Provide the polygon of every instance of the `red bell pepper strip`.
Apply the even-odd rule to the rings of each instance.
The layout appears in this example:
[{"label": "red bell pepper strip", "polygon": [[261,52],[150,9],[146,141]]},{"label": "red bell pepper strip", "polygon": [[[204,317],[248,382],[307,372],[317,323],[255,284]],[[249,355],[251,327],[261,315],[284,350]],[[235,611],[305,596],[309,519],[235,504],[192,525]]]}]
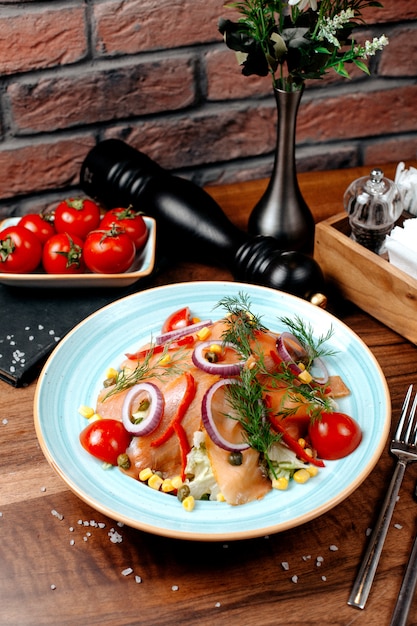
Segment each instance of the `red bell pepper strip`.
[{"label": "red bell pepper strip", "polygon": [[268,417],[274,430],[275,430],[282,435],[282,439],[285,444],[301,459],[318,467],[326,467],[322,460],[311,457],[307,454],[305,449],[300,445],[298,441],[288,434],[281,422],[277,417],[277,416],[269,412]]},{"label": "red bell pepper strip", "polygon": [[191,449],[191,447],[188,441],[185,429],[180,422],[176,422],[173,426],[174,431],[178,438],[180,447],[181,457],[181,467],[182,465],[181,476],[182,480],[185,480],[185,470],[187,463],[187,456]]},{"label": "red bell pepper strip", "polygon": [[193,399],[194,399],[196,391],[196,385],[194,377],[189,372],[185,372],[186,384],[186,388],[184,394],[170,423],[164,433],[158,438],[151,442],[151,447],[158,447],[166,442],[175,433],[175,424],[180,424]]}]

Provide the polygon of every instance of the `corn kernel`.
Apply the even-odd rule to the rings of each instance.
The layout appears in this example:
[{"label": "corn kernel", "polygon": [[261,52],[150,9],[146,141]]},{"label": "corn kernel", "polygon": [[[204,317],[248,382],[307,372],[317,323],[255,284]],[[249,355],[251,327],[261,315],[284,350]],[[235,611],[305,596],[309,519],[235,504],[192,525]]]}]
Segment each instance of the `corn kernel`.
[{"label": "corn kernel", "polygon": [[310,474],[307,469],[302,468],[296,471],[293,476],[295,482],[299,484],[303,484],[307,482],[310,478]]},{"label": "corn kernel", "polygon": [[224,502],[226,501],[224,495],[222,493],[218,493],[216,497],[216,500],[220,502]]},{"label": "corn kernel", "polygon": [[155,473],[149,478],[147,482],[148,486],[152,488],[152,489],[159,490],[161,487],[163,483],[164,479],[159,476],[159,475]]},{"label": "corn kernel", "polygon": [[178,476],[174,476],[171,480],[172,486],[173,484],[174,489],[178,489],[182,486],[183,482],[183,481],[180,475],[176,475]]},{"label": "corn kernel", "polygon": [[287,478],[282,476],[282,477],[277,478],[272,480],[272,486],[274,489],[281,490],[285,490],[288,488],[289,482]]},{"label": "corn kernel", "polygon": [[302,362],[300,362],[297,364],[299,368],[300,369],[303,371],[306,369],[304,363]]},{"label": "corn kernel", "polygon": [[311,477],[316,477],[319,471],[318,468],[316,466],[310,464],[306,468]]},{"label": "corn kernel", "polygon": [[191,319],[191,323],[194,324],[198,323],[202,320],[198,317],[194,317]]},{"label": "corn kernel", "polygon": [[308,384],[309,383],[313,380],[313,378],[310,373],[306,370],[303,370],[298,376],[299,379],[303,382]]},{"label": "corn kernel", "polygon": [[171,361],[171,357],[169,354],[165,354],[160,360],[159,363],[159,365],[166,365]]},{"label": "corn kernel", "polygon": [[152,470],[149,468],[145,468],[139,472],[139,480],[143,482],[146,482],[153,474]]},{"label": "corn kernel", "polygon": [[115,368],[111,367],[109,367],[106,371],[105,375],[106,379],[110,379],[117,378],[118,374],[118,372]]},{"label": "corn kernel", "polygon": [[190,512],[194,509],[195,505],[195,500],[193,496],[192,495],[188,495],[182,502],[182,505],[184,509],[188,512]]},{"label": "corn kernel", "polygon": [[311,448],[307,447],[305,449],[305,454],[310,457],[312,458],[313,456],[313,450],[312,452]]},{"label": "corn kernel", "polygon": [[94,412],[92,416],[89,418],[88,419],[89,423],[91,423],[102,419],[101,415],[99,414]]},{"label": "corn kernel", "polygon": [[164,479],[161,486],[161,490],[165,493],[169,493],[173,491],[175,489],[172,483],[172,480],[170,479]]},{"label": "corn kernel", "polygon": [[307,447],[306,446],[306,442],[304,438],[299,438],[298,440],[298,444],[303,448]]},{"label": "corn kernel", "polygon": [[208,351],[217,354],[221,354],[223,349],[222,350],[222,346],[218,343],[214,343],[209,346]]},{"label": "corn kernel", "polygon": [[78,413],[84,417],[88,419],[92,417],[93,416],[95,411],[94,410],[93,408],[85,405],[81,405],[78,409]]},{"label": "corn kernel", "polygon": [[211,334],[211,329],[208,327],[203,327],[203,328],[199,330],[196,334],[197,338],[202,341],[206,340]]}]

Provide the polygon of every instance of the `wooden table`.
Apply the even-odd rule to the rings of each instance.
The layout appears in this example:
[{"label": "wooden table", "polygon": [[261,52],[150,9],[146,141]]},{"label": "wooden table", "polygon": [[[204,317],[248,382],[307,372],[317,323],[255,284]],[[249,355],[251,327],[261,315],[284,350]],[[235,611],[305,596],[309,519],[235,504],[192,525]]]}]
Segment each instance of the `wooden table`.
[{"label": "wooden table", "polygon": [[[311,625],[330,626],[343,625],[382,626],[389,623],[416,527],[417,505],[412,496],[417,476],[415,466],[408,469],[368,603],[364,611],[347,606],[347,601],[367,540],[367,531],[373,525],[395,463],[386,449],[374,470],[356,492],[329,512],[302,526],[270,537],[228,543],[200,543],[160,538],[116,523],[93,510],[71,493],[46,462],[36,439],[33,423],[32,405],[36,383],[17,389],[0,381],[0,624],[7,626],[143,625],[162,626],[174,625],[304,626]],[[417,382],[417,348],[348,302],[329,304],[338,316],[365,341],[378,360],[387,379],[392,399],[393,416],[396,420],[407,384]],[[342,210],[342,193],[353,179],[368,172],[369,168],[304,174],[299,177],[302,190],[318,221]],[[248,213],[265,187],[266,180],[209,189],[236,225],[245,227]],[[152,284],[158,285],[180,281],[232,278],[228,271],[190,263],[182,263],[158,275]],[[121,543],[112,543],[108,534],[113,528],[121,535]],[[412,606],[410,624],[417,625],[417,597]],[[386,175],[393,176],[394,168],[385,167]],[[89,524],[91,520],[105,524],[104,528]],[[132,568],[133,574],[123,575],[125,568]]]}]

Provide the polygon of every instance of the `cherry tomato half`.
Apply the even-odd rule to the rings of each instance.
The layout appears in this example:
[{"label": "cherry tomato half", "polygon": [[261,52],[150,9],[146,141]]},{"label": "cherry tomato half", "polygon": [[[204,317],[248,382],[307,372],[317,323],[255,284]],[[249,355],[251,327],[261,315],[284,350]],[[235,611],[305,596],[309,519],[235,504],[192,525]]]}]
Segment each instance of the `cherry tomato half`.
[{"label": "cherry tomato half", "polygon": [[51,237],[56,233],[53,220],[51,215],[46,215],[33,213],[31,214],[27,214],[20,219],[19,225],[24,227],[33,232],[39,239],[42,245]]},{"label": "cherry tomato half", "polygon": [[321,417],[310,424],[309,429],[309,435],[311,443],[320,458],[328,460],[334,460],[342,458],[353,452],[358,446],[362,439],[362,433],[360,427],[354,419],[344,413],[334,412],[332,413],[322,412]]},{"label": "cherry tomato half", "polygon": [[141,214],[130,207],[126,209],[122,208],[116,208],[111,210],[105,214],[100,223],[99,229],[107,230],[111,228],[114,223],[119,227],[131,238],[135,245],[137,251],[140,251],[144,246],[147,240],[148,234],[146,223]]},{"label": "cherry tomato half", "polygon": [[55,218],[55,228],[58,233],[68,233],[72,236],[77,236],[84,240],[90,231],[96,229],[100,222],[100,209],[98,205],[91,200],[84,198],[70,198],[59,203],[54,212]]},{"label": "cherry tomato half", "polygon": [[110,419],[102,419],[90,423],[79,435],[80,442],[84,449],[92,455],[102,461],[113,465],[117,465],[117,458],[120,454],[124,454],[131,440],[131,436],[125,429],[122,423],[116,420]]},{"label": "cherry tomato half", "polygon": [[96,230],[89,233],[84,244],[84,258],[86,266],[91,271],[97,273],[111,274],[122,273],[128,270],[134,261],[136,250],[134,243],[127,234],[112,226],[111,230],[104,231],[100,230]]},{"label": "cherry tomato half", "polygon": [[66,233],[58,233],[48,239],[43,248],[42,257],[42,263],[45,270],[48,274],[79,274],[85,272],[85,265],[82,254],[83,244],[83,240],[78,237],[70,235]]},{"label": "cherry tomato half", "polygon": [[0,232],[0,272],[15,273],[29,273],[36,269],[40,263],[42,254],[42,246],[39,240],[34,233],[20,225],[10,226]]},{"label": "cherry tomato half", "polygon": [[192,320],[189,307],[184,307],[172,313],[165,321],[162,327],[161,332],[162,334],[188,326],[192,324]]}]

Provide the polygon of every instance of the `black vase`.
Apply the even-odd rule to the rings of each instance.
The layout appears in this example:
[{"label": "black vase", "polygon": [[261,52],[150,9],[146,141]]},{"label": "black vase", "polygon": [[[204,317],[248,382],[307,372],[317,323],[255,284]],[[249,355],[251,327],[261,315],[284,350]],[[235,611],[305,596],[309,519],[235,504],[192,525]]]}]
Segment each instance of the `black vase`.
[{"label": "black vase", "polygon": [[279,89],[274,89],[277,108],[277,140],[272,174],[265,192],[251,213],[248,224],[248,231],[255,235],[268,235],[275,238],[281,250],[297,250],[309,254],[313,254],[315,225],[313,216],[300,191],[296,172],[295,149],[296,119],[303,89],[292,91],[286,91]]},{"label": "black vase", "polygon": [[191,181],[173,175],[142,153],[120,140],[111,139],[99,143],[89,152],[81,167],[81,187],[89,196],[98,200],[106,209],[131,206],[156,219],[158,254],[177,260],[190,260],[228,268],[236,280],[272,287],[309,299],[315,294],[324,290],[324,278],[319,266],[311,257],[295,251],[283,252],[272,237],[251,236],[237,228],[226,216],[217,203],[201,188]]}]

